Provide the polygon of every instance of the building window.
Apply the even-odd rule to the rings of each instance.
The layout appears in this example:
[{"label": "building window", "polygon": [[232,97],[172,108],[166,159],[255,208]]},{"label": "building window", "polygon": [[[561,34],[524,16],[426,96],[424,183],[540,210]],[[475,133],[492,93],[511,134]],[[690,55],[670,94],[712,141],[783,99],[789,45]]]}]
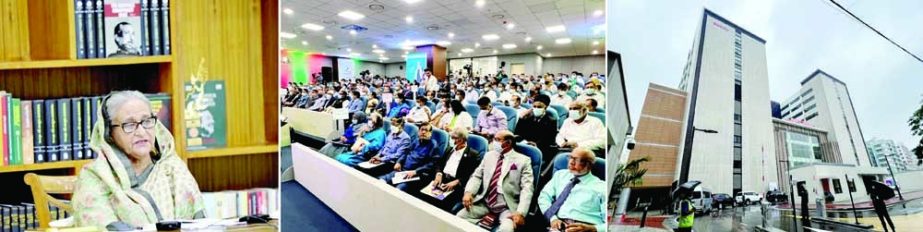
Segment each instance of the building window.
[{"label": "building window", "polygon": [[742,137],[739,135],[735,135],[734,138],[734,144],[737,145],[741,145],[742,143]]},{"label": "building window", "polygon": [[738,124],[740,124],[742,120],[741,114],[737,113],[735,113],[734,116],[734,122]]},{"label": "building window", "polygon": [[735,100],[737,101],[741,101],[741,85],[739,84],[735,84]]},{"label": "building window", "polygon": [[734,130],[735,128],[735,135],[741,135],[742,133],[742,127],[740,123],[735,123]]},{"label": "building window", "polygon": [[741,167],[741,161],[739,160],[734,160],[733,165],[735,169],[740,169]]},{"label": "building window", "polygon": [[742,187],[742,175],[740,174],[734,174],[733,177],[733,187],[735,192],[739,192]]},{"label": "building window", "polygon": [[806,116],[806,120],[810,120],[816,117],[817,115],[818,117],[818,112],[817,114],[816,112],[812,114],[807,117]]},{"label": "building window", "polygon": [[738,147],[735,147],[734,150],[734,160],[741,160],[742,156],[742,148]]},{"label": "building window", "polygon": [[809,89],[800,95],[802,96],[803,97],[813,92],[813,89]]},{"label": "building window", "polygon": [[792,118],[796,118],[803,115],[803,112],[798,112],[798,113],[792,116]]},{"label": "building window", "polygon": [[840,180],[838,179],[833,179],[833,184],[835,193],[837,194],[842,193],[841,185],[840,184]]}]

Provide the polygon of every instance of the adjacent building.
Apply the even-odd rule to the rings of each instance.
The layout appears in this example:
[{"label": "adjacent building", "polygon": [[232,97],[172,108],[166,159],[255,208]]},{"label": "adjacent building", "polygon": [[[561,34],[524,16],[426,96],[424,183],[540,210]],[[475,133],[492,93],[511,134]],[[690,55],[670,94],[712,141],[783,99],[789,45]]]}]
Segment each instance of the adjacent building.
[{"label": "adjacent building", "polygon": [[803,121],[828,132],[829,139],[836,143],[843,158],[843,163],[866,167],[872,166],[872,162],[867,151],[865,142],[851,98],[846,84],[821,70],[817,70],[801,82],[802,88],[782,104],[781,109],[782,113],[781,117],[786,120]]},{"label": "adjacent building", "polygon": [[764,164],[773,164],[777,162],[774,155],[773,130],[769,95],[765,40],[728,20],[706,9],[696,34],[680,84],[679,89],[687,94],[678,148],[679,163],[675,177],[681,181],[694,180],[703,181],[702,185],[716,193],[736,193],[742,191],[766,192],[768,186],[777,185],[776,169]]},{"label": "adjacent building", "polygon": [[890,166],[893,172],[897,173],[912,170],[916,165],[914,156],[907,147],[892,140],[886,139],[880,139],[874,138],[867,142],[868,147],[868,151],[871,157],[872,166],[888,168]]}]

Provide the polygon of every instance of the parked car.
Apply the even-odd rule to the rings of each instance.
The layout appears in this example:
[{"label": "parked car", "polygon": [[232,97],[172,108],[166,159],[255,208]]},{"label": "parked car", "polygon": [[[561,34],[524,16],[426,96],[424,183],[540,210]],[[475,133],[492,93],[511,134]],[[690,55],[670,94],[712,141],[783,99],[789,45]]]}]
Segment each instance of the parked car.
[{"label": "parked car", "polygon": [[724,206],[728,206],[733,207],[734,203],[734,199],[728,194],[724,193],[714,193],[716,194],[712,194],[712,198],[713,208]]},{"label": "parked car", "polygon": [[774,191],[769,191],[766,196],[766,200],[773,204],[788,202],[788,197],[786,194],[779,190],[772,190]]},{"label": "parked car", "polygon": [[695,189],[692,193],[690,200],[691,200],[695,208],[697,213],[710,213],[712,210],[712,206],[713,204],[711,191],[705,188],[699,186],[695,188]]},{"label": "parked car", "polygon": [[734,198],[737,205],[748,205],[755,204],[759,203],[762,199],[763,198],[756,193],[756,192],[749,191],[746,191],[742,192],[736,193]]}]

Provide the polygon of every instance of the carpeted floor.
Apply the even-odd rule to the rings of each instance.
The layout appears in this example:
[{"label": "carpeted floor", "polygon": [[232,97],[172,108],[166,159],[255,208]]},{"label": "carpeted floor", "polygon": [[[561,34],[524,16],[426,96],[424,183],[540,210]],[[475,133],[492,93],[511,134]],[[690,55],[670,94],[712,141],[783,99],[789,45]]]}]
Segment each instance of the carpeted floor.
[{"label": "carpeted floor", "polygon": [[331,232],[344,231],[359,231],[338,215],[310,192],[295,181],[281,182],[282,197],[281,202],[283,202],[282,213],[282,231],[327,231]]}]

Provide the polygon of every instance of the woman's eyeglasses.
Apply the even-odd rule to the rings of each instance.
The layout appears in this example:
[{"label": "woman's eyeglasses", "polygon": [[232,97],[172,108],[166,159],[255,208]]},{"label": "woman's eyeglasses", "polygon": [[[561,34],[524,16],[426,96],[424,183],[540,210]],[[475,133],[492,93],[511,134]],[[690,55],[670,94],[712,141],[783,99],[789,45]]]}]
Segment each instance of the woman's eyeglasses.
[{"label": "woman's eyeglasses", "polygon": [[145,128],[146,129],[152,129],[155,125],[157,121],[157,120],[156,116],[151,116],[153,117],[145,118],[138,122],[129,122],[123,123],[119,125],[111,125],[114,127],[121,127],[123,131],[124,132],[129,134],[134,132],[138,127],[140,124],[140,126]]}]

